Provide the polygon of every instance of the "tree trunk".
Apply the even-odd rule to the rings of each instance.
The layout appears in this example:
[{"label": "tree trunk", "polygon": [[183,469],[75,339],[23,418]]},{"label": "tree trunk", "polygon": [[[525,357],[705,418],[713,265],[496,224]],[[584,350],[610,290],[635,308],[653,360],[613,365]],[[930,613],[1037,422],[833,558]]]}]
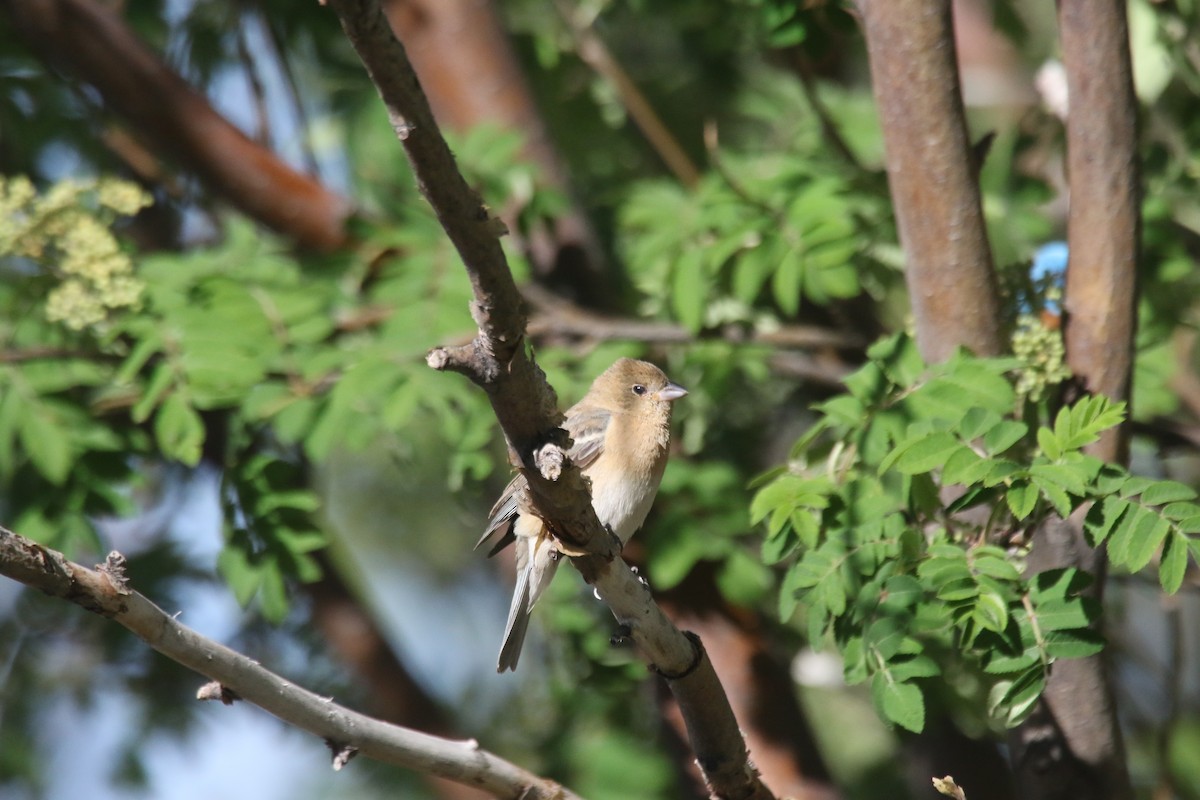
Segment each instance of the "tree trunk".
[{"label": "tree trunk", "polygon": [[[1087,391],[1128,401],[1136,320],[1136,268],[1140,235],[1140,197],[1136,130],[1137,108],[1133,87],[1125,4],[1122,0],[1060,0],[1058,14],[1068,81],[1067,162],[1070,196],[1068,235],[1070,252],[1065,301],[1065,339],[1068,365]],[[1021,796],[1036,800],[1059,798],[1122,800],[1133,797],[1111,683],[1103,655],[1054,663],[1041,704],[1035,715],[1012,734],[1012,748]],[[1040,530],[1030,561],[1031,570],[1070,566],[1087,570],[1095,576],[1094,593],[1101,596],[1106,568],[1104,553],[1088,547],[1078,519]],[[1088,451],[1109,462],[1127,461],[1127,426],[1109,432]]]}]

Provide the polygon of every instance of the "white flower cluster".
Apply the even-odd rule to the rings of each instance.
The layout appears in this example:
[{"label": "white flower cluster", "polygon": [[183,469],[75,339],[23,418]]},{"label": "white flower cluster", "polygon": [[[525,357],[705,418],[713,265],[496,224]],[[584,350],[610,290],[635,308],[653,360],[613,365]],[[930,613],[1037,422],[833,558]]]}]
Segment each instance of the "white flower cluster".
[{"label": "white flower cluster", "polygon": [[100,326],[113,310],[137,307],[144,284],[134,275],[133,262],[120,246],[110,227],[117,215],[132,215],[152,201],[138,185],[114,179],[81,182],[68,180],[57,183],[41,196],[27,177],[0,178],[0,256],[13,255],[30,259],[44,272],[57,278],[59,283],[46,294],[46,318],[77,331]]}]

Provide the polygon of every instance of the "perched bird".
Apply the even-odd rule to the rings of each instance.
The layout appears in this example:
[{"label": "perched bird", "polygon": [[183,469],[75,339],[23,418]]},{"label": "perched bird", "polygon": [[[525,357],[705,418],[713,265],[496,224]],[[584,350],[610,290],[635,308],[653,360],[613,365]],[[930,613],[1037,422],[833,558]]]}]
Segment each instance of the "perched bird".
[{"label": "perched bird", "polygon": [[[567,454],[591,482],[592,503],[600,522],[625,543],[644,522],[659,486],[667,462],[672,404],[688,392],[670,381],[660,368],[646,362],[622,357],[596,379],[583,399],[567,411],[563,425],[574,441]],[[517,580],[496,671],[515,670],[527,629],[531,609],[554,576],[561,554],[545,525],[530,507],[526,477],[518,475],[510,482],[490,512],[488,526],[475,548],[494,540],[489,557],[514,541],[516,546]]]}]

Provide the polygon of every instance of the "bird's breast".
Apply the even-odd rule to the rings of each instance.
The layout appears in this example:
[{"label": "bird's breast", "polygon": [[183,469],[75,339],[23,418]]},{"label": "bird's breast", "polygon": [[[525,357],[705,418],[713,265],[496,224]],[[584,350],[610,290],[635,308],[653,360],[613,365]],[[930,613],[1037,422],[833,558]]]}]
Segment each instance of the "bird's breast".
[{"label": "bird's breast", "polygon": [[601,523],[611,528],[623,543],[627,542],[636,530],[641,527],[653,503],[665,466],[665,459],[644,470],[630,471],[618,478],[612,478],[601,483],[593,482],[593,506]]}]

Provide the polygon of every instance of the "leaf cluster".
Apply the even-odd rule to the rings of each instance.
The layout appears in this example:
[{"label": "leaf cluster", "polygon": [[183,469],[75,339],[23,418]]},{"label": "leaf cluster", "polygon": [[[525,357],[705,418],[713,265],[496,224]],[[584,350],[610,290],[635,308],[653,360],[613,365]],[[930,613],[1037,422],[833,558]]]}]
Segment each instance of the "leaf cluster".
[{"label": "leaf cluster", "polygon": [[997,722],[1014,726],[1032,710],[1055,660],[1093,655],[1104,646],[1095,626],[1100,610],[1087,589],[1092,577],[1074,569],[1025,574],[1024,556],[1038,528],[1085,518],[1084,528],[1093,546],[1105,546],[1111,563],[1138,572],[1159,555],[1158,576],[1166,592],[1179,590],[1189,553],[1200,556],[1196,492],[1180,483],[1138,477],[1087,454],[1086,447],[1124,420],[1124,405],[1099,396],[1082,398],[1039,425],[1039,408],[1017,398],[1013,359],[979,359],[962,352],[943,364],[925,365],[908,337],[898,334],[871,347],[868,362],[845,381],[849,392],[819,404],[820,421],[794,446],[789,464],[763,477],[751,506],[752,521],[765,523],[764,559],[787,564],[780,595],[780,613],[787,620],[800,608],[813,643],[829,641],[843,654],[848,682],[869,681],[877,710],[888,721],[918,732],[925,718],[924,680],[958,669],[974,670],[989,687],[989,709]]}]

